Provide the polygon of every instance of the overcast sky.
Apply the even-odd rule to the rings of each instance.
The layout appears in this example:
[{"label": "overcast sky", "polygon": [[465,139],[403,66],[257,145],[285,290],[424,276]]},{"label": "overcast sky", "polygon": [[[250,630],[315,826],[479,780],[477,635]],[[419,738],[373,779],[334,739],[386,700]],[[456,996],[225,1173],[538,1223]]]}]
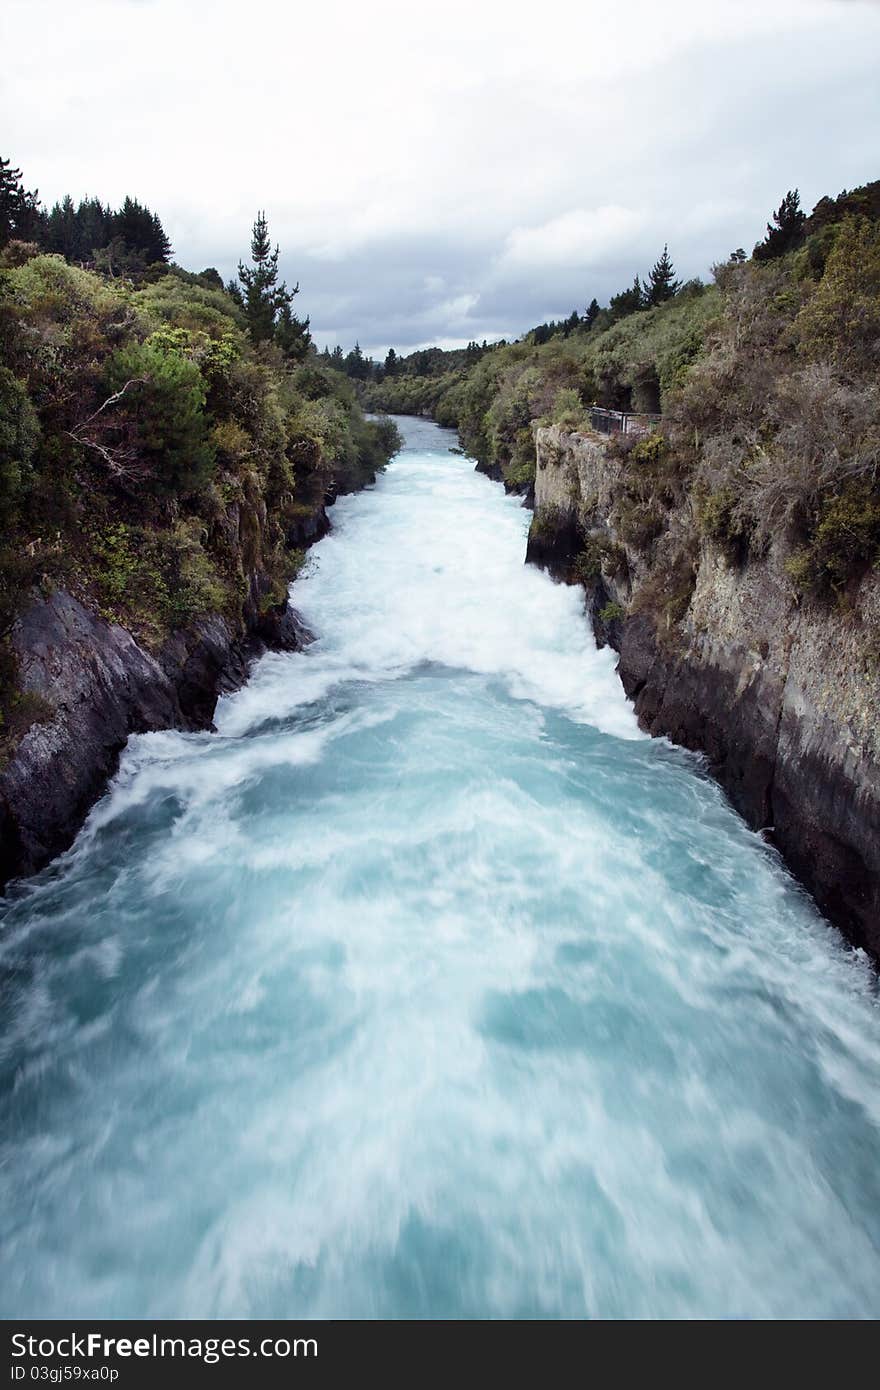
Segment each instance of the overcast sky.
[{"label": "overcast sky", "polygon": [[227,278],[247,246],[254,211],[264,205],[287,279],[300,282],[297,311],[309,314],[318,344],[359,342],[372,352],[519,334],[535,323],[607,297],[648,269],[666,241],[681,276],[703,275],[735,246],[751,248],[787,188],[798,186],[808,210],[821,196],[880,177],[880,5],[871,0],[449,0],[427,6],[390,0],[268,0],[252,5],[209,0],[4,0],[0,19],[2,148],[49,204],[64,193],[95,194],[115,204],[129,191],[160,213],[180,264],[196,270],[215,264]]}]

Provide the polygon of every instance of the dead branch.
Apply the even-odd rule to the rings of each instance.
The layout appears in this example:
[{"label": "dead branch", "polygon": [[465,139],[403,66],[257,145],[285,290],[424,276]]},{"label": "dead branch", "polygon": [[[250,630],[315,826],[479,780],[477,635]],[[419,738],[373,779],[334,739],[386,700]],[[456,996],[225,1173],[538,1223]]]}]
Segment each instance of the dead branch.
[{"label": "dead branch", "polygon": [[131,386],[138,384],[145,384],[149,378],[143,377],[129,379],[117,392],[112,395],[91,415],[84,421],[74,427],[72,431],[67,432],[76,439],[78,432],[85,429],[100,415],[108,408],[116,404],[125,394]]}]

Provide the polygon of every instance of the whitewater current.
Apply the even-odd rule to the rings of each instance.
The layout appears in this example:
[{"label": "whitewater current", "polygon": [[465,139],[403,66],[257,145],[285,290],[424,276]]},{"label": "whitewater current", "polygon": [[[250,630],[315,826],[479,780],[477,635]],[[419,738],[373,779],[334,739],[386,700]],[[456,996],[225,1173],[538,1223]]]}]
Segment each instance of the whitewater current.
[{"label": "whitewater current", "polygon": [[594,649],[580,593],[523,564],[529,513],[456,452],[452,433],[406,419],[407,446],[371,490],[335,503],[332,532],[314,548],[291,597],[317,638],[303,653],[264,656],[245,689],[221,702],[212,734],[160,733],[131,738],[116,777],[68,854],[8,898],[0,931],[2,1132],[0,1136],[0,1314],[6,1317],[875,1317],[880,1310],[880,1016],[875,976],[820,917],[761,839],[747,829],[693,756],[640,734],[608,651]]}]

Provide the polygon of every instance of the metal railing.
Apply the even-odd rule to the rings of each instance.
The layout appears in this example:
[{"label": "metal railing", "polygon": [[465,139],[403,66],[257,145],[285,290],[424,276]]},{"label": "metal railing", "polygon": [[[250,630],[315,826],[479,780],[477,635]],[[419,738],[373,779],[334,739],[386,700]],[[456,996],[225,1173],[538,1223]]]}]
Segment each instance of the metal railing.
[{"label": "metal railing", "polygon": [[597,432],[609,435],[621,433],[627,435],[649,433],[662,418],[659,413],[636,412],[622,412],[591,406],[590,413],[591,425]]}]

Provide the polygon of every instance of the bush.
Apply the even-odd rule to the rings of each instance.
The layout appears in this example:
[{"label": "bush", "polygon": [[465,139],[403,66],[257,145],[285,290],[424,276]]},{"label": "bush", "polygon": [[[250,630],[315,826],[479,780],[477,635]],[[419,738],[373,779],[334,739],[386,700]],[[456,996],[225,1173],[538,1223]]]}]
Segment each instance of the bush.
[{"label": "bush", "polygon": [[664,529],[666,514],[661,506],[655,500],[639,501],[630,498],[624,498],[618,503],[614,526],[624,543],[631,546],[636,550],[643,551],[647,550]]},{"label": "bush", "polygon": [[562,387],[556,393],[554,398],[551,419],[553,424],[559,425],[566,429],[575,431],[587,428],[587,415],[579,393],[574,387]]},{"label": "bush", "polygon": [[865,478],[849,482],[839,493],[827,497],[820,506],[815,525],[807,543],[795,550],[785,566],[796,588],[803,592],[814,592],[820,595],[833,591],[840,594],[849,581],[880,561],[880,494],[873,483]]},{"label": "bush", "polygon": [[40,438],[40,425],[24,385],[5,367],[0,366],[0,522],[8,523],[26,487],[30,474],[30,464]]},{"label": "bush", "polygon": [[599,612],[598,617],[604,623],[608,624],[625,619],[627,615],[626,610],[622,605],[616,602],[608,602]]},{"label": "bush", "polygon": [[90,535],[91,570],[104,613],[109,620],[132,625],[151,643],[158,645],[171,630],[209,613],[228,610],[233,593],[232,587],[223,580],[203,545],[201,523],[196,518],[171,529],[152,530],[118,521]]},{"label": "bush", "polygon": [[103,443],[122,478],[142,478],[162,494],[192,494],[205,486],[212,474],[215,450],[209,438],[205,413],[206,385],[198,367],[177,351],[149,338],[146,342],[129,344],[115,352],[107,365],[106,382],[109,393],[121,393],[118,401],[107,414],[107,424],[102,426]]},{"label": "bush", "polygon": [[851,372],[876,372],[880,364],[880,227],[863,219],[849,218],[840,228],[828,257],[821,281],[798,315],[795,330],[800,351],[811,359],[830,363]]}]

